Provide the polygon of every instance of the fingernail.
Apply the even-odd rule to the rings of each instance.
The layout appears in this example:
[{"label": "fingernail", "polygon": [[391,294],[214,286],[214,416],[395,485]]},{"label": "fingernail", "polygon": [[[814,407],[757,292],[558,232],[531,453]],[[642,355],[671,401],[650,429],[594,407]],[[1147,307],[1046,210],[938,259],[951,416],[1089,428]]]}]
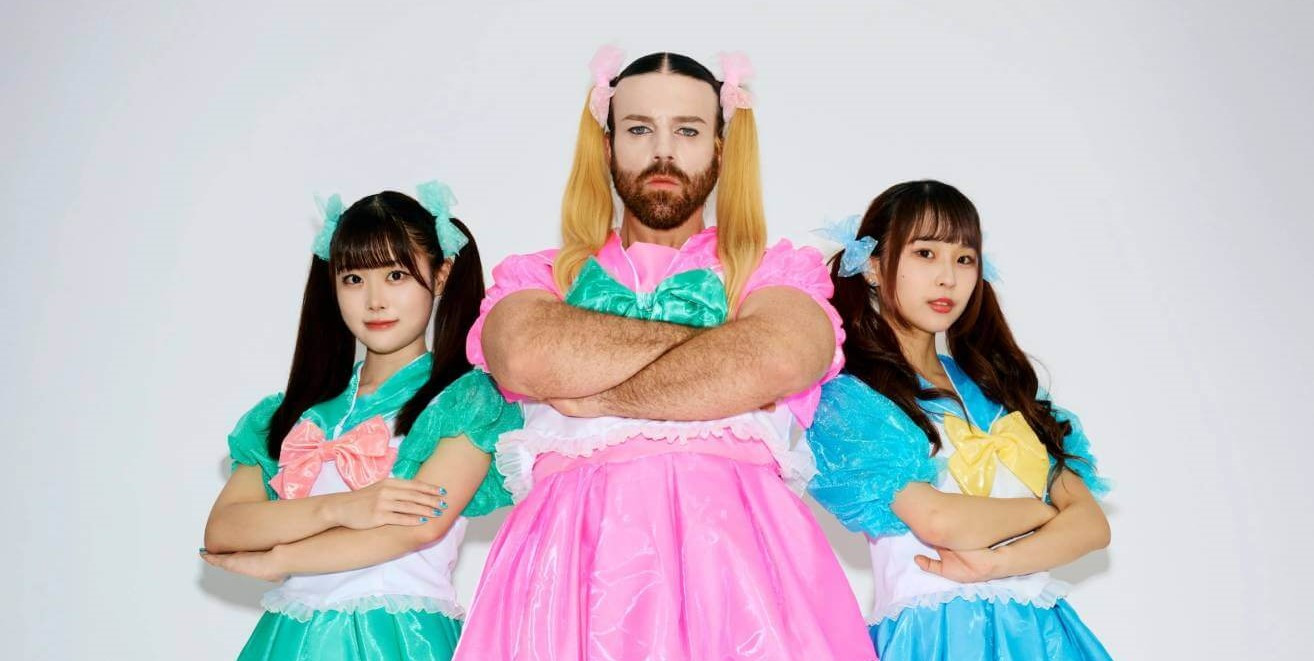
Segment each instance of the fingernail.
[{"label": "fingernail", "polygon": [[434,509],[432,513],[436,516],[441,516],[442,512],[442,511],[438,509]]},{"label": "fingernail", "polygon": [[205,547],[201,547],[198,549],[198,553],[204,555],[204,554],[208,554],[208,552]]},{"label": "fingernail", "polygon": [[439,506],[441,509],[445,509],[448,507],[448,503],[444,500],[440,501]]},{"label": "fingernail", "polygon": [[446,496],[448,492],[447,491],[444,487],[439,487],[438,492],[440,496]]},{"label": "fingernail", "polygon": [[426,517],[421,517],[420,522],[422,523],[426,523],[430,520]]}]

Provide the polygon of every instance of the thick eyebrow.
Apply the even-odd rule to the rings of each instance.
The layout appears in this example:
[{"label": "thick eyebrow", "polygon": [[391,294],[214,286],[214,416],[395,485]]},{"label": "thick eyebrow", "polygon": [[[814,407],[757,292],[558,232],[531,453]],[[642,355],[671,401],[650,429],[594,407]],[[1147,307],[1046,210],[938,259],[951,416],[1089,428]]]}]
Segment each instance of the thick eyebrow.
[{"label": "thick eyebrow", "polygon": [[[682,124],[693,123],[708,124],[705,120],[698,116],[677,116],[673,118],[673,122]],[[635,121],[643,123],[654,124],[656,123],[652,117],[644,115],[630,114],[621,119],[624,121]]]}]

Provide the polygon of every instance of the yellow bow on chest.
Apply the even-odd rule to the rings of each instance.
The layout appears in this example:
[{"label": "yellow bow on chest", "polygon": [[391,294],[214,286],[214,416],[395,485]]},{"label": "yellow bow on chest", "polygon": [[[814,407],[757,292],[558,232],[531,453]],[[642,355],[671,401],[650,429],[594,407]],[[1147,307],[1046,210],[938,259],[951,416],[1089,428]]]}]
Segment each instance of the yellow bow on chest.
[{"label": "yellow bow on chest", "polygon": [[976,496],[989,496],[993,488],[997,459],[1038,497],[1043,496],[1050,466],[1048,452],[1020,412],[1014,412],[993,422],[988,433],[980,430],[961,418],[947,413],[944,417],[944,428],[956,451],[948,460],[948,468],[963,493]]}]

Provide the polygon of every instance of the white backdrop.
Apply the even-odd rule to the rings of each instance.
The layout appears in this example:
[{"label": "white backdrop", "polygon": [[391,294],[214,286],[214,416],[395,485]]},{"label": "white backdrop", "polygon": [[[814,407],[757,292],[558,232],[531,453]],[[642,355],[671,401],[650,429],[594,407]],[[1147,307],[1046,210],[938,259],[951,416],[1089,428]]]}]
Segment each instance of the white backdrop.
[{"label": "white backdrop", "polygon": [[[721,50],[746,50],[756,62],[767,210],[773,236],[802,240],[825,219],[861,211],[875,194],[896,181],[933,176],[961,187],[982,211],[1008,314],[1023,346],[1049,368],[1055,398],[1082,415],[1107,473],[1118,481],[1110,505],[1113,546],[1060,573],[1079,582],[1070,600],[1118,659],[1307,658],[1313,644],[1308,481],[1300,419],[1310,411],[1309,206],[1314,9],[1306,2],[871,2],[779,8],[762,3],[489,3],[45,2],[10,0],[0,7],[0,193],[5,310],[0,328],[0,398],[5,426],[1,562],[10,589],[0,611],[6,659],[232,659],[257,619],[260,583],[213,572],[195,557],[208,509],[225,476],[225,434],[242,411],[285,379],[315,219],[311,193],[340,192],[348,199],[437,177],[452,183],[487,264],[556,242],[557,211],[594,48],[609,40],[636,56],[659,49],[683,52],[710,63]],[[864,544],[820,514],[865,605],[870,591]],[[500,517],[473,525],[457,580],[468,597]]]}]

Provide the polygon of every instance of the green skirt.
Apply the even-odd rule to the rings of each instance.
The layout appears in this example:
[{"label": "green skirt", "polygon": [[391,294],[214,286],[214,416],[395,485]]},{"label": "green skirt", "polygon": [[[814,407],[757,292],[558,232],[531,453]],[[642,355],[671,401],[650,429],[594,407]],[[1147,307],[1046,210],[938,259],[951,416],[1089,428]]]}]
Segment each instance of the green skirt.
[{"label": "green skirt", "polygon": [[362,612],[316,611],[307,622],[301,622],[281,613],[265,612],[239,656],[237,661],[389,661],[393,660],[450,661],[461,633],[462,622],[437,613],[414,611],[388,612],[383,607]]}]

